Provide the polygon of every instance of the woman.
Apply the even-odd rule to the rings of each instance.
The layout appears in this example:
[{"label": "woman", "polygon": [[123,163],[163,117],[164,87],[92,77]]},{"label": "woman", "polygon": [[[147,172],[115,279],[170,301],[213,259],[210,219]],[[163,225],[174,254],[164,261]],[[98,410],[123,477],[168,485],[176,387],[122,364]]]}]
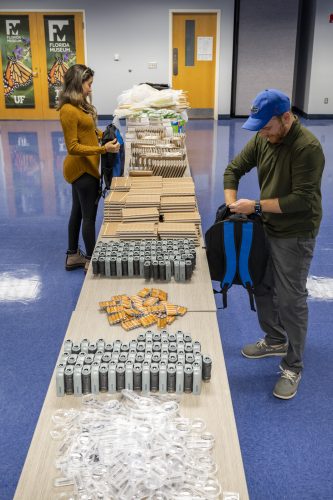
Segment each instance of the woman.
[{"label": "woman", "polygon": [[[99,167],[100,155],[108,152],[117,153],[120,146],[116,139],[106,143],[103,147],[98,144],[103,132],[96,128],[97,114],[95,107],[91,103],[91,93],[94,73],[89,67],[79,64],[75,64],[68,69],[64,77],[64,83],[59,98],[60,119],[68,154],[64,160],[63,171],[65,180],[72,185],[72,207],[68,227],[68,246],[65,267],[68,271],[82,267],[88,269],[89,263],[95,244],[95,223],[97,211],[100,178]],[[82,220],[82,236],[84,241],[86,252],[85,256],[81,254],[78,245],[81,222]]]}]

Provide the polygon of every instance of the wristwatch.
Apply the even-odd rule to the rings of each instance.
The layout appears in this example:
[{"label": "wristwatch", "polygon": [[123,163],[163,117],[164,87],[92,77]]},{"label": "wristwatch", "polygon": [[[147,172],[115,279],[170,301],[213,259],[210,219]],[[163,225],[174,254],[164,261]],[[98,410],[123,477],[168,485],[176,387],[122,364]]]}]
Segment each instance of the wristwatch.
[{"label": "wristwatch", "polygon": [[260,200],[256,200],[255,203],[255,208],[254,206],[255,214],[260,216],[262,215],[262,211],[261,207]]}]

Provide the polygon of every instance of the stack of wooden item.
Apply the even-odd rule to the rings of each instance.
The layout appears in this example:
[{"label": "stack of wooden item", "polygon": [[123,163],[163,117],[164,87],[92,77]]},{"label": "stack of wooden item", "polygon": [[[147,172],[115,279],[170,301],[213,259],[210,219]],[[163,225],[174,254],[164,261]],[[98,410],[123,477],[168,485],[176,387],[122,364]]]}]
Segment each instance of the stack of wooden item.
[{"label": "stack of wooden item", "polygon": [[200,216],[197,208],[194,183],[192,177],[183,177],[178,179],[170,178],[165,179],[160,176],[136,177],[116,178],[112,180],[111,190],[104,203],[104,224],[102,233],[103,237],[123,239],[166,238],[193,238],[199,245],[200,229]]},{"label": "stack of wooden item", "polygon": [[128,127],[126,134],[126,142],[132,143],[133,142],[137,144],[138,146],[143,144],[152,145],[164,145],[168,146],[173,145],[179,148],[185,148],[185,133],[175,133],[173,132],[172,136],[168,136],[166,131],[166,127],[162,125],[156,126],[135,125],[137,126]]},{"label": "stack of wooden item", "polygon": [[137,133],[140,138],[131,142],[131,157],[129,163],[129,169],[130,173],[134,173],[142,171],[149,172],[150,175],[166,177],[183,177],[187,168],[187,156],[185,147],[182,138],[164,138],[163,140],[158,136],[152,133],[144,134]]}]

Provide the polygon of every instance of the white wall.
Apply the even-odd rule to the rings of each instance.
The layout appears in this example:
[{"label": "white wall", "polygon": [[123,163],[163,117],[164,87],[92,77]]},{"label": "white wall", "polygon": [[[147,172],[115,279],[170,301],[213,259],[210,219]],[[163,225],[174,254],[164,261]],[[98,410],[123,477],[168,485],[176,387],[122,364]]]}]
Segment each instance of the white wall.
[{"label": "white wall", "polygon": [[256,94],[266,88],[277,88],[284,92],[291,97],[293,88],[298,14],[298,0],[240,0],[239,31],[237,65],[236,103],[235,110],[235,115],[245,115],[249,113],[250,105]]},{"label": "white wall", "polygon": [[[172,0],[109,0],[58,0],[51,2],[44,0],[32,0],[28,2],[21,0],[11,0],[10,4],[6,1],[0,0],[0,9],[15,10],[60,10],[81,9],[85,11],[86,31],[87,62],[95,71],[93,98],[99,114],[111,114],[116,106],[116,98],[123,91],[141,82],[169,83],[169,9],[221,9],[219,86],[218,91],[218,114],[230,114],[234,9],[234,0]],[[147,69],[148,61],[157,61],[157,69]],[[117,63],[112,59],[115,53],[119,53],[120,59]]]},{"label": "white wall", "polygon": [[[307,107],[304,111],[309,114],[333,114],[333,66],[332,61],[333,39],[333,23],[329,23],[329,14],[333,12],[333,2],[330,0],[317,0],[316,5],[316,14],[315,19],[312,58],[312,66],[310,76],[309,90]],[[324,97],[328,97],[328,104],[324,104]]]}]

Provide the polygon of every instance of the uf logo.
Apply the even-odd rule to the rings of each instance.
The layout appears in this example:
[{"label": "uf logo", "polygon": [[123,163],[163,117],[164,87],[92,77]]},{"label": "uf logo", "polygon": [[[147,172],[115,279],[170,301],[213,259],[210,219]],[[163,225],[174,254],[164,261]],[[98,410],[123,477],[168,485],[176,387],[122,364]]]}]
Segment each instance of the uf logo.
[{"label": "uf logo", "polygon": [[17,104],[23,104],[25,99],[25,96],[23,95],[15,95],[14,97],[13,95],[14,102]]},{"label": "uf logo", "polygon": [[6,34],[7,36],[11,36],[18,35],[19,34],[17,26],[20,24],[20,20],[6,20]]},{"label": "uf logo", "polygon": [[69,21],[67,20],[50,20],[48,21],[49,33],[49,40],[52,42],[61,42],[66,41],[66,37],[65,33],[62,33],[64,27],[69,25]]}]

